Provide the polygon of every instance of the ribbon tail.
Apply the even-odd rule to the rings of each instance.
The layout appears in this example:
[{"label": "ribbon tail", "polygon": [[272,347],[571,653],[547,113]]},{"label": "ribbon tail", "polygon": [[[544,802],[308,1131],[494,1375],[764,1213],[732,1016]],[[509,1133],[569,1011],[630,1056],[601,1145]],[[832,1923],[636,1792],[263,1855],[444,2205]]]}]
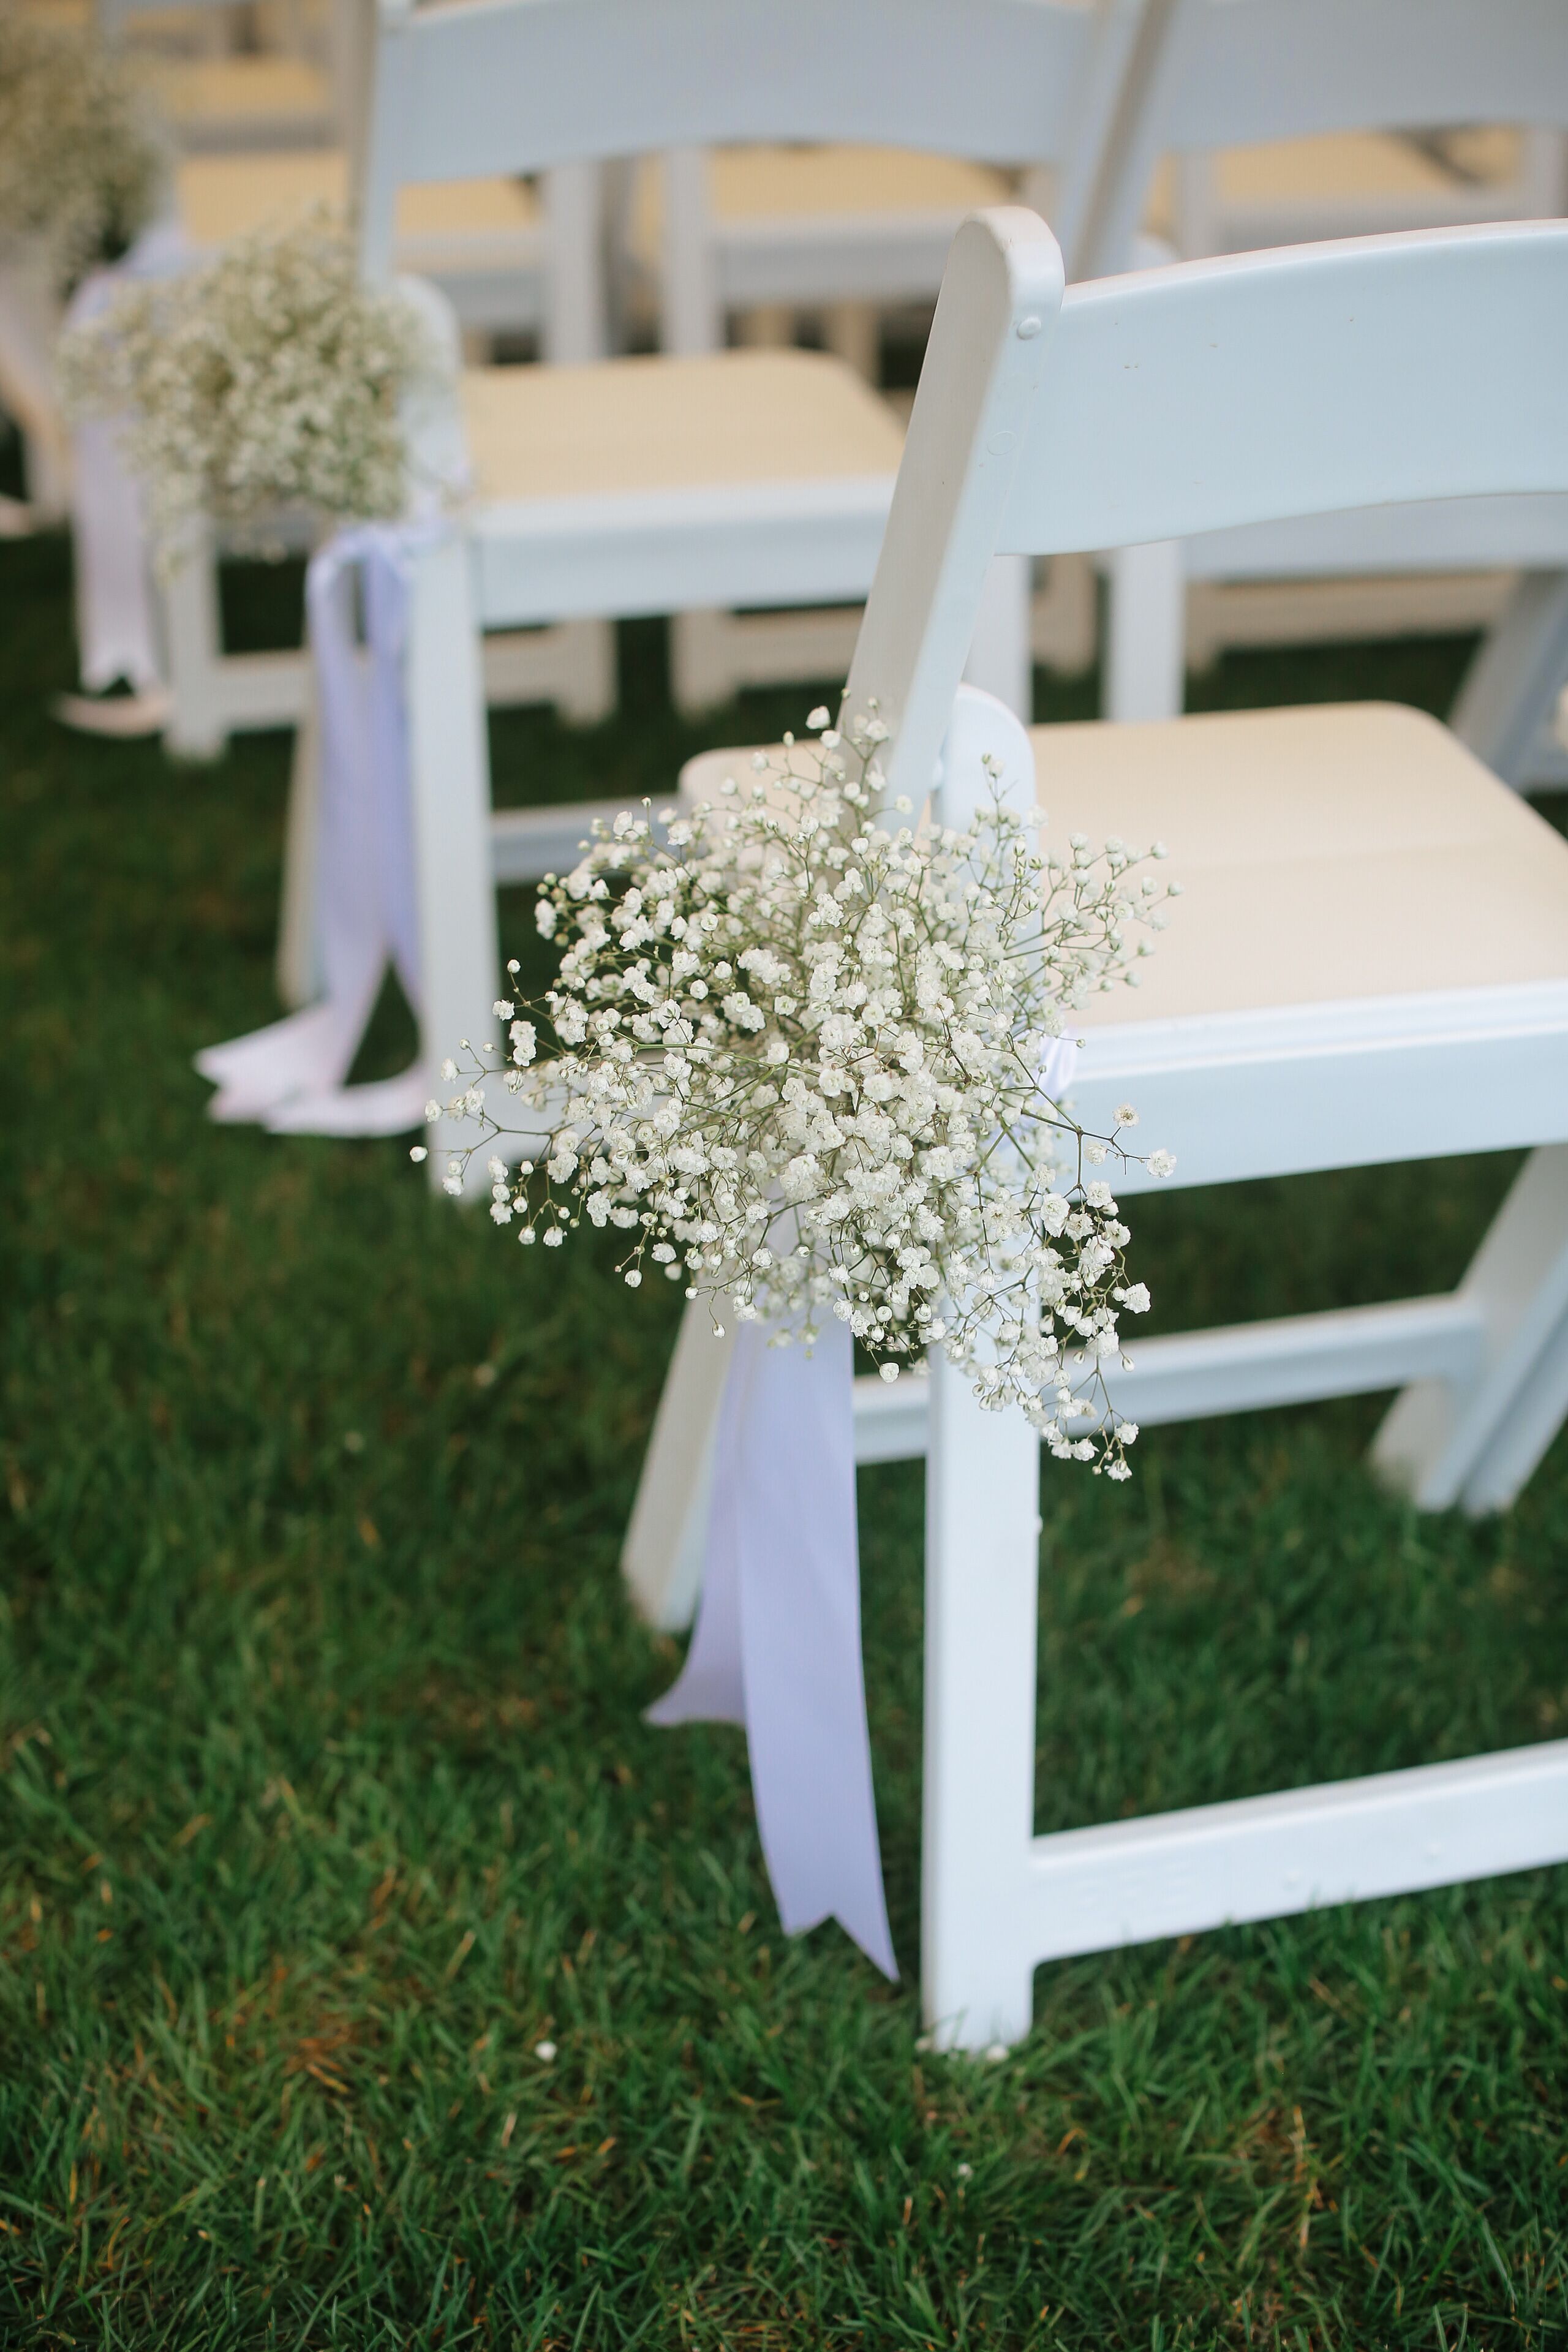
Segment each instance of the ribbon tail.
[{"label": "ribbon tail", "polygon": [[[320,692],[321,784],[318,842],[325,996],[321,1004],[199,1055],[196,1068],[221,1088],[209,1111],[218,1120],[261,1120],[274,1131],[342,1136],[395,1134],[419,1124],[428,1087],[422,1066],[364,1087],[344,1085],[376,1000],[392,942],[407,984],[414,981],[406,732],[402,711],[402,656],[407,609],[403,543],[398,531],[370,528],[339,534],[312,558],[307,579],[307,615]],[[353,614],[353,566],[365,568],[368,651],[363,657],[355,643]]]},{"label": "ribbon tail", "polygon": [[343,1138],[376,1138],[398,1135],[424,1126],[425,1107],[429,1094],[429,1076],[423,1065],[416,1064],[394,1077],[346,1087],[338,1085],[320,1092],[296,1094],[266,1114],[265,1123],[269,1132],[310,1134]]},{"label": "ribbon tail", "polygon": [[748,1323],[738,1338],[722,1402],[701,1614],[685,1673],[648,1718],[657,1722],[744,1717],[760,1834],[784,1932],[800,1933],[832,1916],[889,1979],[899,1974],[887,1914],[877,1827],[861,1650],[853,1441],[852,1344],[847,1326],[831,1321],[809,1358],[800,1344],[770,1348],[764,1327]]}]

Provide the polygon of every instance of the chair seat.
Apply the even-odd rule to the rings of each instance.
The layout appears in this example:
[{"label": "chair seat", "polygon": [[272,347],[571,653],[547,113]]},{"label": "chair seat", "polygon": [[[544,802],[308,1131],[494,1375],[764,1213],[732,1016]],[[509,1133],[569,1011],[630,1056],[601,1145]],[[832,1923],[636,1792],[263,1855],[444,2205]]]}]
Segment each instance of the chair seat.
[{"label": "chair seat", "polygon": [[[858,219],[869,226],[893,226],[902,215],[942,215],[955,220],[971,209],[1014,201],[1014,191],[1007,173],[953,157],[860,145],[803,146],[763,144],[710,151],[709,195],[718,232],[798,234],[803,222]],[[650,163],[638,173],[630,231],[632,253],[643,267],[657,270],[662,233],[663,174]]]},{"label": "chair seat", "polygon": [[[1183,886],[1134,995],[1121,989],[1082,1015],[1086,1028],[1113,1023],[1119,1029],[1275,1008],[1568,980],[1568,844],[1430,717],[1399,706],[1359,704],[1194,716],[1145,725],[1071,724],[1031,729],[1047,850],[1080,832],[1097,846],[1114,835],[1141,848],[1163,839],[1170,853],[1162,872]],[[683,796],[710,797],[739,755],[729,751],[701,755],[682,772]]]},{"label": "chair seat", "polygon": [[[1410,139],[1392,132],[1347,132],[1279,141],[1220,151],[1213,159],[1213,196],[1226,249],[1246,242],[1277,221],[1294,230],[1305,223],[1315,236],[1352,234],[1373,226],[1491,217],[1506,198],[1521,164],[1519,133],[1498,126],[1474,128],[1455,151],[1463,174]],[[1165,158],[1152,184],[1144,226],[1154,235],[1170,239],[1175,232],[1174,172]]]},{"label": "chair seat", "polygon": [[470,460],[481,499],[510,503],[896,474],[903,436],[891,409],[843,362],[821,353],[735,351],[686,358],[630,358],[580,367],[507,367],[466,372],[462,383],[462,406]]},{"label": "chair seat", "polygon": [[331,122],[332,112],[331,90],[326,76],[303,59],[278,55],[241,55],[210,58],[159,61],[147,75],[153,92],[182,136],[239,135],[285,125],[304,129]]},{"label": "chair seat", "polygon": [[[346,217],[349,188],[348,160],[340,149],[322,149],[259,155],[223,154],[191,157],[180,164],[175,180],[180,225],[193,245],[209,248],[258,230],[293,225],[320,205]],[[401,189],[398,208],[399,259],[405,266],[436,269],[447,248],[467,257],[499,244],[511,250],[521,238],[538,238],[539,204],[531,188],[516,178],[492,177],[448,183],[414,184]]]}]

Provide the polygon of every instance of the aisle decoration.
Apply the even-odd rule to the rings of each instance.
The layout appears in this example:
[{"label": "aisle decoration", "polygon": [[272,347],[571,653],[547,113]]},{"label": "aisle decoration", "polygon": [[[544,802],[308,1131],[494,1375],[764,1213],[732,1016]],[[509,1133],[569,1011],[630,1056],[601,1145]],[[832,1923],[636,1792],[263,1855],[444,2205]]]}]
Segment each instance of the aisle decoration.
[{"label": "aisle decoration", "polygon": [[[574,871],[541,886],[536,922],[563,950],[557,982],[537,1004],[496,1003],[510,1041],[503,1088],[552,1121],[549,1147],[510,1169],[494,1160],[491,1216],[525,1244],[557,1247],[583,1222],[626,1234],[621,1276],[634,1288],[650,1273],[686,1283],[686,1296],[812,1346],[829,1318],[844,1322],[886,1378],[939,1341],[998,1408],[1019,1403],[1054,1450],[1125,1477],[1127,1429],[1110,1410],[1100,1367],[1120,1352],[1120,1318],[1148,1304],[1126,1273],[1128,1233],[1100,1165],[1131,1156],[1122,1132],[1086,1137],[1055,1097],[1066,1021],[1092,996],[1137,975],[1133,929],[1162,927],[1170,889],[1145,868],[1164,855],[1074,838],[1064,859],[1034,849],[1025,815],[994,790],[970,830],[914,831],[909,802],[881,809],[876,710],[841,735],[819,710],[820,749],[786,740],[782,768],[757,752],[748,780],[727,779],[719,803],[602,824]],[[478,1120],[484,1133],[448,1164],[447,1189],[460,1193],[470,1157],[500,1133],[476,1057],[462,1094],[426,1112]]]},{"label": "aisle decoration", "polygon": [[[1116,1412],[1105,1375],[1149,1294],[1129,1276],[1127,1228],[1103,1170],[1130,1159],[1131,1105],[1108,1137],[1084,1133],[1064,1099],[1076,1046],[1068,1024],[1092,997],[1132,980],[1176,888],[1152,870],[1164,852],[1073,840],[1044,857],[1013,778],[990,761],[979,813],[964,831],[921,824],[907,800],[887,805],[878,751],[889,734],[873,706],[837,730],[814,712],[815,745],[786,739],[782,766],[763,752],[710,803],[624,814],[596,833],[574,872],[541,887],[537,924],[563,950],[557,982],[536,1003],[498,1000],[509,1061],[472,1048],[443,1071],[458,1091],[426,1114],[477,1124],[479,1138],[447,1159],[446,1188],[461,1194],[474,1153],[489,1151],[490,1218],[525,1246],[560,1247],[584,1223],[626,1237],[618,1270],[631,1287],[658,1274],[738,1332],[721,1413],[700,1617],[684,1673],[652,1720],[737,1719],[747,1727],[761,1833],[786,1930],[836,1915],[879,1966],[895,1973],[878,1854],[859,1644],[852,1426],[852,1342],[889,1379],[933,1345],[968,1371],[985,1407],[1022,1409],[1055,1454],[1124,1480],[1136,1428]],[[541,1139],[508,1159],[496,1147],[519,1133]]]},{"label": "aisle decoration", "polygon": [[91,269],[120,257],[154,217],[170,173],[169,150],[153,110],[121,59],[89,35],[0,6],[0,254],[24,251],[41,257],[56,289],[65,291]]},{"label": "aisle decoration", "polygon": [[[450,446],[449,371],[416,293],[363,285],[352,242],[323,210],[295,227],[237,238],[210,262],[122,286],[64,340],[61,373],[74,415],[118,433],[145,503],[159,564],[169,573],[187,552],[195,520],[209,517],[262,552],[278,551],[279,518],[293,513],[322,537],[306,575],[307,631],[315,669],[320,779],[313,864],[323,998],[305,1011],[202,1053],[196,1066],[218,1088],[213,1116],[334,1132],[402,1132],[416,1121],[426,1088],[420,1073],[356,1089],[344,1084],[389,960],[416,1004],[418,988],[402,670],[411,563],[444,525],[441,511],[460,488],[460,453]],[[370,659],[359,658],[359,618]]]},{"label": "aisle decoration", "polygon": [[161,563],[177,562],[186,525],[203,514],[247,536],[265,552],[276,546],[275,519],[280,510],[303,510],[320,524],[398,518],[413,493],[405,411],[409,396],[440,373],[421,320],[406,299],[362,285],[351,240],[322,210],[296,227],[238,237],[211,261],[150,282],[126,284],[100,311],[63,338],[60,359],[63,396],[75,417],[119,420],[127,458],[142,487]]}]

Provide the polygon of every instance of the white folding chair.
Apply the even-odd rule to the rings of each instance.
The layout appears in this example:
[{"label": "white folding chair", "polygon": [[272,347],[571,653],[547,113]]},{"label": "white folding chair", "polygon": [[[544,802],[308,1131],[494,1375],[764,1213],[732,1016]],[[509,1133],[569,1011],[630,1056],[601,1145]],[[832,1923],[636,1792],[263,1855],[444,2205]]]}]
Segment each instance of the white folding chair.
[{"label": "white folding chair", "polygon": [[[1058,248],[1034,215],[1008,209],[964,225],[944,280],[878,572],[846,695],[851,716],[873,698],[894,733],[883,760],[889,793],[925,802],[952,720],[940,814],[957,822],[986,746],[1044,802],[1052,838],[1164,840],[1184,889],[1135,1002],[1089,1015],[1074,1100],[1086,1129],[1109,1132],[1125,1098],[1187,1185],[1536,1146],[1456,1294],[1144,1341],[1111,1387],[1118,1411],[1143,1424],[1396,1388],[1373,1451],[1377,1472],[1425,1508],[1496,1509],[1518,1492],[1568,1410],[1568,845],[1434,719],[1384,705],[1022,730],[958,681],[982,586],[994,558],[1152,541],[1367,504],[1568,491],[1568,224],[1496,227],[1354,241],[1171,268],[1063,289]],[[1028,2029],[1033,1969],[1043,1959],[1568,1859],[1568,1742],[1036,1838],[1033,1834],[1038,1444],[1020,1415],[987,1413],[940,1355],[924,1380],[856,1383],[857,1457],[927,1454],[923,2000],[943,2042],[976,2049]],[[691,1309],[676,1349],[626,1544],[626,1573],[645,1612],[669,1625],[690,1612],[723,1351]],[[681,789],[710,793],[736,753],[693,762]],[[1118,1195],[1149,1189],[1132,1166]]]},{"label": "white folding chair", "polygon": [[[137,19],[153,17],[158,46],[142,56],[144,74],[185,152],[277,150],[319,146],[340,135],[339,100],[344,64],[339,52],[355,29],[352,0],[335,0],[327,16],[326,37],[312,55],[310,42],[299,40],[239,51],[229,39],[235,12],[226,0],[174,0],[174,9],[145,0],[95,0],[94,16],[105,41],[139,45]],[[195,37],[169,54],[167,41],[171,16],[188,16]]]},{"label": "white folding chair", "polygon": [[[416,590],[408,667],[421,890],[422,982],[431,1056],[487,1024],[497,971],[492,884],[536,877],[571,854],[587,814],[580,808],[509,811],[491,821],[477,653],[484,631],[568,619],[752,605],[806,606],[861,599],[869,586],[903,441],[899,421],[854,372],[826,353],[751,351],[614,361],[593,368],[471,371],[462,379],[462,418],[479,492],[461,541],[427,555]],[[1103,42],[1121,34],[1130,0],[1094,8],[1040,0],[686,0],[679,9],[648,10],[640,0],[474,0],[425,11],[384,7],[362,216],[366,273],[387,271],[397,191],[407,181],[550,168],[647,151],[752,139],[880,139],[984,159],[1064,152],[1100,81]],[[999,567],[975,653],[1011,703],[1027,705],[1027,567]]]},{"label": "white folding chair", "polygon": [[[1146,18],[1114,138],[1106,145],[1083,236],[1084,276],[1125,268],[1161,156],[1173,158],[1178,195],[1173,229],[1192,257],[1253,241],[1481,220],[1513,207],[1561,213],[1568,112],[1568,14],[1553,0],[1169,0]],[[1509,782],[1519,784],[1568,772],[1547,741],[1547,719],[1568,665],[1568,508],[1515,502],[1491,509],[1327,518],[1123,552],[1114,563],[1105,650],[1105,710],[1112,719],[1156,719],[1181,709],[1186,652],[1185,584],[1200,583],[1205,643],[1361,633],[1392,613],[1434,627],[1474,626],[1501,614],[1454,714],[1458,732]],[[1315,205],[1299,190],[1231,217],[1211,201],[1218,150],[1245,148],[1255,174],[1289,142],[1363,132],[1398,134],[1465,122],[1519,126],[1524,168],[1491,183],[1432,176],[1433,185],[1327,186]]]},{"label": "white folding chair", "polygon": [[[592,173],[567,166],[545,176],[539,191],[502,173],[436,184],[409,184],[400,192],[395,245],[398,268],[427,277],[442,290],[458,327],[470,334],[533,332],[550,359],[583,362],[603,354],[602,281],[596,246],[597,205]],[[206,760],[221,755],[234,732],[298,724],[306,713],[310,691],[308,656],[301,650],[232,653],[224,645],[218,592],[219,533],[201,532],[170,581],[154,584],[169,686],[165,745],[175,756]],[[269,155],[209,154],[186,158],[175,175],[176,218],[192,248],[205,254],[247,232],[288,225],[320,205],[348,215],[352,168],[348,152],[335,148]],[[614,645],[608,630],[592,622],[492,636],[485,651],[485,686],[491,707],[549,701],[577,724],[605,718],[614,701]],[[308,978],[289,963],[285,988],[291,1003],[308,992]]]},{"label": "white folding chair", "polygon": [[[660,346],[687,354],[723,348],[731,320],[741,342],[790,345],[799,311],[819,319],[825,344],[874,383],[879,373],[879,323],[888,311],[933,304],[954,233],[968,211],[1016,200],[1019,177],[1030,182],[1030,200],[1054,219],[1059,238],[1071,242],[1062,208],[1033,188],[1053,175],[1042,166],[1026,174],[954,156],[863,146],[806,147],[777,145],[674,151],[640,171],[634,215],[637,251],[660,289]],[[727,700],[744,686],[845,675],[859,624],[858,608],[816,612],[677,614],[671,627],[671,692],[678,708],[697,712]],[[1032,602],[1032,658],[1063,669],[1085,669],[1094,657],[1095,612],[1091,568],[1076,559],[1057,567]],[[1131,9],[1119,17],[1119,39],[1101,43],[1095,100],[1108,120],[1138,19]],[[1079,112],[1076,156],[1086,159],[1097,140]],[[1070,172],[1062,194],[1068,214],[1086,190]]]}]

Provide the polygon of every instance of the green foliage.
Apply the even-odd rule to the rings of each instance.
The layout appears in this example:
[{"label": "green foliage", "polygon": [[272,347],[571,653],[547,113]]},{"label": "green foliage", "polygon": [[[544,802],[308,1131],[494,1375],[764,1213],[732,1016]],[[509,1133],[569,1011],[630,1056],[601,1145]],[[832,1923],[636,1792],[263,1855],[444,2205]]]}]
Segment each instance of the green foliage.
[{"label": "green foliage", "polygon": [[[0,1752],[0,2341],[129,2347],[1547,2347],[1568,2339],[1568,1874],[1538,1874],[1046,1969],[1029,2043],[994,2066],[921,2055],[913,1990],[886,1988],[835,1929],[785,1943],[763,1874],[739,1735],[641,1725],[676,1656],[627,1612],[616,1555],[679,1302],[615,1284],[608,1247],[542,1263],[429,1198],[400,1146],[285,1140],[206,1124],[191,1053],[268,1016],[286,745],[257,739],[213,771],[171,769],[157,749],[74,740],[46,718],[45,693],[68,682],[65,565],[56,545],[1,548],[0,779],[6,828],[0,931],[13,1057],[0,1298],[5,1318]],[[1049,1827],[1562,1734],[1568,1707],[1568,1452],[1561,1445],[1507,1520],[1421,1519],[1376,1493],[1362,1466],[1378,1401],[1147,1433],[1126,1490],[1058,1469],[1047,1481],[1038,1815]],[[1458,1163],[1140,1202],[1135,1250],[1167,1325],[1437,1286],[1454,1278],[1509,1177],[1500,1163]],[[900,1466],[862,1481],[872,1724],[896,1937],[911,1981],[917,1963],[921,1478]],[[793,694],[683,729],[662,698],[656,631],[626,633],[626,715],[592,736],[514,715],[495,727],[510,798],[661,787],[700,741],[753,741],[806,709]],[[1442,705],[1462,647],[1231,662],[1207,697],[1381,691]],[[368,1068],[397,1066],[406,1018],[388,1005]]]}]

